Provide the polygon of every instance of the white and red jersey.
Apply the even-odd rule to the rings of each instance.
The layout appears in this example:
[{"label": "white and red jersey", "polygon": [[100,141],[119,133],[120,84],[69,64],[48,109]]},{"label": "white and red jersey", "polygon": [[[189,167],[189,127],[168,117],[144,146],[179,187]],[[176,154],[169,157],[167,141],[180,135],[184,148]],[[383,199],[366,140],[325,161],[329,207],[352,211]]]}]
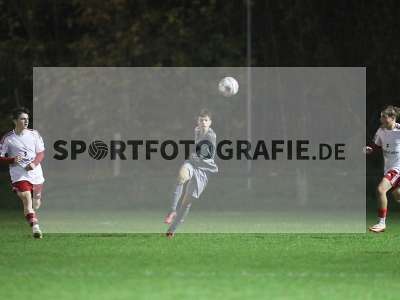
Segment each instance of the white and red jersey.
[{"label": "white and red jersey", "polygon": [[3,157],[7,154],[10,157],[14,157],[18,155],[22,157],[22,161],[17,164],[11,164],[9,167],[11,179],[12,183],[25,180],[30,182],[33,184],[42,184],[44,180],[42,169],[39,163],[34,169],[29,171],[25,170],[25,167],[32,163],[36,157],[37,153],[43,152],[45,149],[43,140],[37,130],[25,129],[20,134],[16,134],[14,130],[4,135],[0,142],[0,156]]},{"label": "white and red jersey", "polygon": [[395,128],[391,130],[384,128],[379,128],[376,134],[374,139],[374,143],[382,148],[384,159],[384,173],[392,169],[397,170],[395,171],[400,172],[400,124],[396,122]]}]

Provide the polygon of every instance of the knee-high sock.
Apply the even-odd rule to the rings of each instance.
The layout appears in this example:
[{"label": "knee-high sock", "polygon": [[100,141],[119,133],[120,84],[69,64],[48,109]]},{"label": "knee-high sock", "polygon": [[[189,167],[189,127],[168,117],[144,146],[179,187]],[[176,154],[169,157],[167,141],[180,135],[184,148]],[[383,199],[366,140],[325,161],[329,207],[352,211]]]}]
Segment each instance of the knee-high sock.
[{"label": "knee-high sock", "polygon": [[382,208],[378,210],[378,220],[380,224],[385,224],[386,217],[387,213],[387,208]]},{"label": "knee-high sock", "polygon": [[182,183],[178,183],[175,188],[175,190],[172,197],[171,211],[176,211],[177,209],[178,203],[182,195],[183,191],[184,184]]},{"label": "knee-high sock", "polygon": [[170,232],[175,232],[177,228],[184,220],[187,216],[191,207],[191,204],[193,203],[188,203],[180,207],[176,217],[171,225],[168,230]]}]

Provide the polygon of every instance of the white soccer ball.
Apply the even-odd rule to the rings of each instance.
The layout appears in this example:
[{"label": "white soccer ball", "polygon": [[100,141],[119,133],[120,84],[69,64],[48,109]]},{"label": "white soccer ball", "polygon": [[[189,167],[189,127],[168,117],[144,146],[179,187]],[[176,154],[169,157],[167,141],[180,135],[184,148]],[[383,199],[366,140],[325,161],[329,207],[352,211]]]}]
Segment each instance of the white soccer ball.
[{"label": "white soccer ball", "polygon": [[232,77],[223,77],[225,78],[221,79],[218,85],[218,89],[221,94],[226,97],[230,97],[238,93],[239,87],[239,85],[236,79]]}]

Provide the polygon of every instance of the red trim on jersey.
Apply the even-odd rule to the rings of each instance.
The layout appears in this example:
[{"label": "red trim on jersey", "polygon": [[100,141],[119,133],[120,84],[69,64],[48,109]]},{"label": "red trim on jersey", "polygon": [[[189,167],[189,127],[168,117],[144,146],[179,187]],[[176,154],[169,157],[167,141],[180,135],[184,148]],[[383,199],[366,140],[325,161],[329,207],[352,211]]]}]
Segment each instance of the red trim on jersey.
[{"label": "red trim on jersey", "polygon": [[13,164],[15,162],[15,158],[13,157],[0,157],[0,164],[4,164],[8,165],[9,164]]}]

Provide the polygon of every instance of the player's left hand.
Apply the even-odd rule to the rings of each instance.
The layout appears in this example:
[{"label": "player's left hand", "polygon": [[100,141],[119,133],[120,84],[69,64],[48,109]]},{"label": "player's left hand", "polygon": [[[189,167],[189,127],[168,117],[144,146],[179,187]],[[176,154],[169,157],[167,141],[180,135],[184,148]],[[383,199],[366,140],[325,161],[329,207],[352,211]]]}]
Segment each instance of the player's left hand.
[{"label": "player's left hand", "polygon": [[14,157],[14,163],[16,164],[20,164],[18,163],[22,162],[23,159],[22,156],[18,155]]},{"label": "player's left hand", "polygon": [[28,171],[32,170],[36,167],[34,163],[31,163],[29,164],[24,168]]}]

